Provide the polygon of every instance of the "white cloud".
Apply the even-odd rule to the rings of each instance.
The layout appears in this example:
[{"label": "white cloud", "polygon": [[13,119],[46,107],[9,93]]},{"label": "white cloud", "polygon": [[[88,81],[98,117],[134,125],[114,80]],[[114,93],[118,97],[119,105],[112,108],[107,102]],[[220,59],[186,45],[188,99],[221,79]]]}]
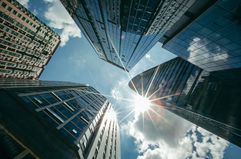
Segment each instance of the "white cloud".
[{"label": "white cloud", "polygon": [[28,7],[29,0],[16,0],[25,7],[28,8],[29,6]]},{"label": "white cloud", "polygon": [[146,56],[145,54],[146,59],[150,59],[151,57],[151,55],[147,53]]},{"label": "white cloud", "polygon": [[[149,117],[147,112],[143,119],[141,115],[135,116],[134,120],[123,126],[127,134],[135,138],[139,153],[138,159],[183,159],[187,158],[194,159],[204,159],[208,157],[206,156],[211,156],[215,159],[219,159],[223,158],[224,151],[228,145],[228,142],[210,133],[203,129],[193,125],[189,122],[171,113],[166,110],[159,108],[155,106],[152,106],[152,110],[156,113],[149,111]],[[152,119],[149,119],[151,115]]]},{"label": "white cloud", "polygon": [[137,114],[135,120],[129,122],[128,126],[129,134],[136,137],[141,140],[145,140],[149,144],[155,144],[156,141],[160,142],[164,142],[171,147],[176,147],[179,141],[179,138],[181,138],[185,136],[185,132],[191,127],[190,123],[178,117],[173,117],[173,114],[167,111],[156,106],[152,105],[150,111],[143,116],[142,114]]},{"label": "white cloud", "polygon": [[49,24],[48,25],[56,29],[60,29],[61,31],[61,35],[60,33],[61,38],[61,42],[60,46],[64,46],[68,40],[72,37],[81,37],[81,34],[79,29],[73,20],[68,13],[59,0],[44,0],[44,2],[48,4],[48,8],[45,14],[44,13],[45,18],[49,21]]},{"label": "white cloud", "polygon": [[121,95],[120,91],[119,91],[115,88],[111,90],[111,96],[116,100],[120,100]]},{"label": "white cloud", "polygon": [[197,142],[197,140],[193,140],[195,141],[194,146],[196,147],[196,151],[199,156],[203,158],[209,153],[213,156],[213,159],[219,159],[223,158],[225,148],[228,146],[228,142],[218,137],[199,127],[197,129],[196,127],[196,132],[197,132],[201,133],[203,137],[202,140],[204,141],[200,142]]},{"label": "white cloud", "polygon": [[38,9],[34,9],[32,13],[36,16],[39,14],[37,10]]},{"label": "white cloud", "polygon": [[175,118],[174,119],[173,114],[163,109],[161,109],[156,106],[151,106],[151,111],[147,111],[149,112],[144,114],[144,126],[143,123],[143,118],[142,114],[139,114],[136,119],[133,123],[133,127],[136,131],[137,130],[143,134],[145,138],[145,140],[147,140],[151,142],[159,141],[163,141],[171,147],[175,147],[178,143],[179,138],[181,138],[185,136],[185,132],[190,128],[191,124],[189,122],[183,121],[180,117],[177,121],[177,117]]},{"label": "white cloud", "polygon": [[[134,105],[133,100],[134,95],[136,95],[133,90],[132,91],[128,85],[129,82],[131,77],[130,78],[127,74],[123,76],[124,77],[117,80],[116,80],[115,84],[111,90],[110,89],[110,94],[111,98],[109,98],[113,105],[117,110],[118,112],[118,116],[120,117],[119,122],[119,124],[123,125],[124,124],[129,120],[131,119],[132,121],[134,114],[133,109]],[[113,77],[114,80],[117,77]]]},{"label": "white cloud", "polygon": [[125,95],[127,92],[127,94],[129,93],[122,88],[128,87],[128,80],[127,80],[124,78],[121,79],[117,81],[116,82],[115,86],[114,87],[111,91],[111,95],[114,99],[118,101],[121,100],[126,99]]},{"label": "white cloud", "polygon": [[160,149],[155,149],[153,150],[149,149],[143,154],[145,155],[140,156],[139,155],[137,159],[161,159],[160,156],[161,152],[162,153]]}]

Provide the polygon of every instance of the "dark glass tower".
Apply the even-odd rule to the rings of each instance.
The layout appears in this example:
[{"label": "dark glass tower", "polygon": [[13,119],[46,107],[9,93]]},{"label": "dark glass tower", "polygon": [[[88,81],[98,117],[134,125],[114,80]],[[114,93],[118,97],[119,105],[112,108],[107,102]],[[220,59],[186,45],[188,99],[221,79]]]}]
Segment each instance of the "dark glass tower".
[{"label": "dark glass tower", "polygon": [[241,25],[240,21],[241,17],[241,0],[219,0],[205,11],[200,14],[195,12],[196,10],[191,11],[187,14],[186,19],[183,19],[176,23],[160,40],[164,48],[203,69],[207,71],[215,71],[236,68],[241,68]]},{"label": "dark glass tower", "polygon": [[150,1],[142,0],[121,0],[101,1],[95,0],[91,1],[87,0],[60,0],[65,7],[93,47],[100,58],[123,69],[130,70],[156,43],[165,32],[194,4],[195,0],[180,0],[176,1],[172,0],[154,0]]},{"label": "dark glass tower", "polygon": [[[0,158],[8,158],[21,157],[25,158],[68,159],[78,158],[82,159],[87,158],[95,158],[98,156],[103,156],[103,152],[107,158],[120,158],[120,151],[119,128],[115,117],[110,118],[109,115],[114,113],[110,103],[97,91],[93,88],[89,86],[67,82],[38,81],[24,80],[1,80],[0,82],[0,140]],[[104,143],[108,149],[102,149]],[[108,139],[108,143],[104,142]]]},{"label": "dark glass tower", "polygon": [[[240,120],[241,110],[240,106],[241,104],[241,69],[233,69],[221,71],[207,72],[188,62],[180,58],[176,58],[169,61],[142,73],[133,78],[133,82],[138,91],[139,94],[146,95],[155,103],[166,109],[215,134],[241,147],[241,118]],[[129,85],[133,90],[134,88],[130,82]]]}]

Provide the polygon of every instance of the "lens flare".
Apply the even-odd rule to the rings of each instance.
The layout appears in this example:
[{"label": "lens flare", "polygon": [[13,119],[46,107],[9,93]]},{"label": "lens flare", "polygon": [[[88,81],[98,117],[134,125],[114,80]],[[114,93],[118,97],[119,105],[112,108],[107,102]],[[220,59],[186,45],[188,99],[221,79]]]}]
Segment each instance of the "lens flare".
[{"label": "lens flare", "polygon": [[116,113],[114,110],[111,110],[108,114],[108,116],[107,114],[108,119],[112,120],[116,120],[116,116],[117,118]]},{"label": "lens flare", "polygon": [[133,105],[134,103],[134,108],[135,112],[139,113],[143,113],[149,110],[151,105],[151,103],[149,99],[139,95],[135,95],[134,98],[134,100]]}]

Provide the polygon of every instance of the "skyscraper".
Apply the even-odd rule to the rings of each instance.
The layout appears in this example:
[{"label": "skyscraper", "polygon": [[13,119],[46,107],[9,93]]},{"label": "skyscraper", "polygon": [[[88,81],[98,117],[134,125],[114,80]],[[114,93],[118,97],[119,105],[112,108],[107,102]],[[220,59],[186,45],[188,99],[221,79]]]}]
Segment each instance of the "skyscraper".
[{"label": "skyscraper", "polygon": [[43,158],[49,159],[58,158],[69,159],[78,158],[82,159],[103,158],[113,159],[120,158],[120,138],[119,129],[114,111],[109,102],[100,93],[90,86],[66,82],[39,81],[7,79],[8,80],[1,79],[0,84],[0,139],[0,158],[12,158],[16,157]]},{"label": "skyscraper", "polygon": [[0,78],[9,78],[32,79],[37,79],[43,71],[44,67],[48,62],[52,56],[58,46],[60,42],[60,36],[42,22],[35,16],[23,6],[15,0],[1,0],[0,3]]},{"label": "skyscraper", "polygon": [[205,71],[190,63],[180,58],[176,58],[144,72],[133,78],[134,87],[130,81],[129,86],[135,91],[134,85],[140,95],[145,95],[151,99],[156,104],[166,109],[215,134],[241,147],[241,122],[240,118],[241,112],[241,101],[240,97],[241,93],[241,69],[234,69],[210,72]]},{"label": "skyscraper", "polygon": [[164,48],[175,54],[207,71],[215,71],[241,67],[241,26],[240,22],[241,16],[240,10],[241,10],[241,0],[218,0],[217,2],[211,5],[204,11],[200,13],[196,13],[196,9],[190,10],[189,14],[186,14],[185,19],[183,18],[172,27],[160,40]]},{"label": "skyscraper", "polygon": [[154,0],[150,1],[142,0],[123,0],[101,1],[95,0],[91,1],[87,0],[60,0],[93,47],[100,58],[123,69],[130,70],[157,42],[166,31],[193,5],[196,0],[180,0],[176,1],[172,0]]}]

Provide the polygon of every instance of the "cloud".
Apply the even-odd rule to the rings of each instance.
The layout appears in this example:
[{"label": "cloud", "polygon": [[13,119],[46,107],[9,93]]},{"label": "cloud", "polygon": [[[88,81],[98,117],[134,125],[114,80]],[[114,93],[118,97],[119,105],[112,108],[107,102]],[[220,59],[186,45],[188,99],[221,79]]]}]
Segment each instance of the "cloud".
[{"label": "cloud", "polygon": [[159,106],[152,105],[150,110],[144,114],[144,116],[141,114],[137,114],[135,120],[129,123],[130,130],[134,130],[129,134],[136,136],[140,136],[138,137],[142,139],[144,137],[146,141],[150,142],[151,143],[157,141],[163,141],[171,147],[175,147],[178,143],[180,138],[184,137],[186,132],[191,126],[190,122],[185,121],[179,117],[173,117],[174,115],[164,109],[159,108]]},{"label": "cloud", "polygon": [[38,16],[39,13],[38,13],[37,9],[34,9],[32,13],[36,16]]},{"label": "cloud", "polygon": [[49,21],[48,25],[56,29],[57,29],[61,30],[60,37],[61,35],[61,42],[60,46],[64,46],[71,37],[81,37],[81,33],[79,29],[64,7],[63,6],[60,1],[56,0],[44,0],[44,2],[48,4],[48,8],[44,15],[47,20]]},{"label": "cloud", "polygon": [[[196,135],[196,137],[193,138],[194,145],[197,153],[200,158],[206,158],[204,157],[210,154],[213,158],[214,159],[219,159],[223,158],[224,152],[224,151],[228,145],[228,142],[223,139],[222,139],[215,135],[199,127],[195,127],[197,128],[191,129],[193,130],[192,132],[194,136]],[[202,137],[202,141],[200,143],[197,139],[198,135],[198,133],[200,133]]]},{"label": "cloud", "polygon": [[115,88],[111,90],[111,96],[116,100],[120,100],[122,95],[120,92],[121,91],[119,91]]},{"label": "cloud", "polygon": [[128,86],[128,81],[129,81],[127,77],[124,77],[116,81],[115,85],[114,86],[111,90],[110,92],[111,94],[112,99],[116,100],[115,101],[119,103],[119,102],[121,103],[123,102],[127,104],[127,103],[130,104],[128,100],[130,99],[131,90],[130,89]]},{"label": "cloud", "polygon": [[28,8],[29,7],[28,2],[29,4],[29,0],[16,0],[25,7]]},{"label": "cloud", "polygon": [[228,146],[228,142],[205,130],[192,124],[189,122],[161,108],[156,106],[152,106],[152,111],[150,111],[143,116],[140,114],[135,116],[135,119],[131,121],[127,124],[122,127],[126,130],[124,132],[131,136],[135,138],[139,154],[138,159],[183,159],[187,158],[192,159],[204,159],[208,157],[215,159],[219,159],[223,158],[224,152],[227,146]]},{"label": "cloud", "polygon": [[129,93],[130,89],[128,86],[128,82],[129,82],[127,78],[124,77],[122,78],[117,81],[116,82],[115,86],[112,88],[111,92],[111,96],[116,100],[125,100],[125,99],[127,100],[131,97],[127,96],[131,93]]},{"label": "cloud", "polygon": [[[113,87],[110,92],[111,98],[109,98],[109,99],[118,112],[118,116],[120,117],[119,122],[119,124],[123,125],[124,124],[130,119],[132,120],[134,115],[133,108],[133,99],[134,95],[136,95],[133,90],[132,91],[128,85],[128,83],[130,79],[128,75],[124,75],[123,77],[117,80],[116,81]],[[112,78],[115,79],[115,77]]]},{"label": "cloud", "polygon": [[151,55],[147,53],[145,56],[146,59],[150,59],[151,57]]},{"label": "cloud", "polygon": [[161,152],[162,153],[160,149],[153,149],[155,150],[148,149],[145,153],[144,155],[140,156],[139,155],[137,159],[161,159],[160,156]]}]

